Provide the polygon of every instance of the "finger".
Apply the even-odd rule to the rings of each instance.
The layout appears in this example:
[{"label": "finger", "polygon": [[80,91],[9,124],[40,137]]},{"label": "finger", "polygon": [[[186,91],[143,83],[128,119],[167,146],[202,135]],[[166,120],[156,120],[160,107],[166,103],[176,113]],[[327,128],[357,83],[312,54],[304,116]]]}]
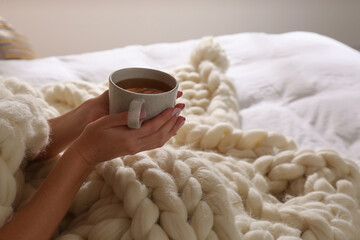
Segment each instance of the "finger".
[{"label": "finger", "polygon": [[170,130],[169,133],[170,136],[175,136],[178,130],[185,124],[186,118],[185,118],[181,116],[179,117],[178,117],[176,122]]},{"label": "finger", "polygon": [[183,94],[183,92],[182,91],[178,91],[177,94],[177,98],[180,98]]},{"label": "finger", "polygon": [[140,140],[142,144],[141,151],[149,150],[154,149],[161,147],[173,136],[174,136],[178,129],[182,128],[181,127],[185,122],[185,118],[181,117],[178,117],[175,122],[175,123],[172,124],[172,126],[171,130],[166,133],[168,134],[161,136],[163,135],[159,134],[160,130],[157,134],[147,136],[147,137],[140,139]]},{"label": "finger", "polygon": [[163,125],[155,132],[142,138],[141,140],[143,143],[143,145],[148,145],[148,143],[155,142],[165,143],[172,135],[169,134],[170,131],[176,123],[178,117],[175,114],[172,118]]},{"label": "finger", "polygon": [[143,123],[141,128],[139,129],[142,133],[143,136],[145,136],[149,135],[154,132],[155,132],[172,117],[173,111],[174,113],[175,108],[169,108],[156,117]]},{"label": "finger", "polygon": [[138,145],[142,146],[147,149],[151,149],[156,148],[164,145],[171,137],[175,135],[178,130],[183,126],[185,122],[185,118],[181,116],[179,117],[174,116],[156,132],[143,138],[139,139],[140,144]]},{"label": "finger", "polygon": [[95,124],[97,124],[105,128],[110,128],[127,125],[128,116],[128,112],[123,112],[121,113],[109,115],[102,117],[96,121],[95,120]]},{"label": "finger", "polygon": [[180,103],[176,104],[174,108],[180,108],[182,110],[185,108],[185,104],[183,103]]},{"label": "finger", "polygon": [[141,128],[142,135],[145,136],[153,134],[153,133],[158,131],[161,127],[173,117],[175,116],[178,117],[180,113],[184,108],[185,106],[186,105],[181,103],[176,105],[175,106],[174,108],[170,108],[166,110],[156,117],[144,123]]}]

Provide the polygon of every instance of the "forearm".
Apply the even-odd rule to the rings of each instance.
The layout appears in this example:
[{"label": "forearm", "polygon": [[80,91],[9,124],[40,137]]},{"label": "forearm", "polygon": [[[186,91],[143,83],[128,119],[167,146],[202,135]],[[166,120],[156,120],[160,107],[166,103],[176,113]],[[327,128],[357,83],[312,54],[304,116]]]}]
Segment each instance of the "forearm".
[{"label": "forearm", "polygon": [[51,239],[50,238],[56,229],[69,208],[74,197],[80,187],[92,169],[78,156],[76,152],[69,149],[63,155],[55,167],[31,199],[21,207],[17,211],[9,222],[0,229],[0,240],[33,240]]},{"label": "forearm", "polygon": [[59,117],[49,120],[50,129],[50,141],[46,147],[34,160],[48,159],[56,155],[61,152],[75,140],[82,132],[87,125],[92,122],[104,116],[108,115],[109,111],[108,106],[108,91],[106,91],[99,96],[95,98],[90,99],[86,101],[76,108],[69,112]]},{"label": "forearm", "polygon": [[89,122],[88,117],[86,112],[82,111],[82,106],[90,103],[83,103],[82,105],[75,109],[65,114],[53,119],[47,120],[50,127],[50,131],[49,142],[45,147],[35,159],[35,160],[39,160],[48,159],[55,156],[64,150],[79,136],[88,122]]}]

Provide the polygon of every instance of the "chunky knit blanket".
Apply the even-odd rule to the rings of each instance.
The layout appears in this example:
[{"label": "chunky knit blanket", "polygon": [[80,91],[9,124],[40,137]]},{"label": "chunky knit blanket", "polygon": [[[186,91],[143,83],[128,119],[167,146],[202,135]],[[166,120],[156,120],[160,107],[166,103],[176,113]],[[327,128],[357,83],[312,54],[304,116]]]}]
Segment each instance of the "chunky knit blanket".
[{"label": "chunky knit blanket", "polygon": [[[194,239],[209,240],[221,239],[270,240],[274,239],[289,240],[304,239],[309,240],[318,239],[329,240],[360,239],[360,176],[358,164],[343,158],[331,150],[298,149],[292,140],[278,133],[256,130],[245,132],[240,130],[235,88],[225,74],[228,64],[225,52],[212,38],[205,38],[194,48],[189,63],[170,72],[177,78],[184,94],[181,100],[187,105],[184,113],[188,121],[174,138],[161,148],[115,159],[98,165],[78,192],[69,211],[53,238],[61,240],[169,239],[190,240]],[[85,100],[98,95],[107,88],[107,84],[97,85],[84,82],[63,82],[35,89],[16,79],[0,79],[0,227],[4,224],[18,207],[33,194],[56,162],[57,158],[41,163],[26,162],[44,146],[48,140],[49,129],[46,120],[75,107]]]}]

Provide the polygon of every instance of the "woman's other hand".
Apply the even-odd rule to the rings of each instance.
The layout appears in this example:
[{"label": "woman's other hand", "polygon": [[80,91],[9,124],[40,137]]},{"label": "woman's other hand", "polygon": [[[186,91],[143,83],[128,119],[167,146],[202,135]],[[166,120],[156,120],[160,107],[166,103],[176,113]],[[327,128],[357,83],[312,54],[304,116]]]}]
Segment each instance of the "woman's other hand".
[{"label": "woman's other hand", "polygon": [[134,154],[146,150],[157,148],[162,146],[173,136],[185,122],[185,118],[179,115],[186,105],[183,104],[178,104],[174,107],[166,110],[158,116],[143,123],[141,129],[131,129],[127,127],[128,112],[111,115],[105,115],[87,125],[82,133],[69,148],[69,151],[75,152],[83,159],[87,165],[94,166],[100,162],[108,160],[121,156]]}]

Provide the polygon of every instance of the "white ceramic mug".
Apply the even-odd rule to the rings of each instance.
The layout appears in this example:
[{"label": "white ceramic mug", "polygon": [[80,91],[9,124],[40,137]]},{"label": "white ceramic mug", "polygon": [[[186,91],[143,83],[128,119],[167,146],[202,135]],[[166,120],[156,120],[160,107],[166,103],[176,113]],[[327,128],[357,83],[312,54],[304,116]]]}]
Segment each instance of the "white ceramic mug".
[{"label": "white ceramic mug", "polygon": [[[155,117],[168,108],[174,107],[176,100],[178,88],[178,83],[174,77],[164,72],[158,70],[145,68],[125,68],[116,71],[111,74],[109,78],[109,113],[112,114],[128,111],[128,127],[137,129],[141,127],[140,114],[143,109],[146,113],[146,117],[144,121],[151,119]],[[167,84],[169,87],[168,91],[160,93],[155,93],[151,94],[134,92],[120,86],[121,82],[130,80],[133,82],[138,79],[153,81],[155,80]]]}]

